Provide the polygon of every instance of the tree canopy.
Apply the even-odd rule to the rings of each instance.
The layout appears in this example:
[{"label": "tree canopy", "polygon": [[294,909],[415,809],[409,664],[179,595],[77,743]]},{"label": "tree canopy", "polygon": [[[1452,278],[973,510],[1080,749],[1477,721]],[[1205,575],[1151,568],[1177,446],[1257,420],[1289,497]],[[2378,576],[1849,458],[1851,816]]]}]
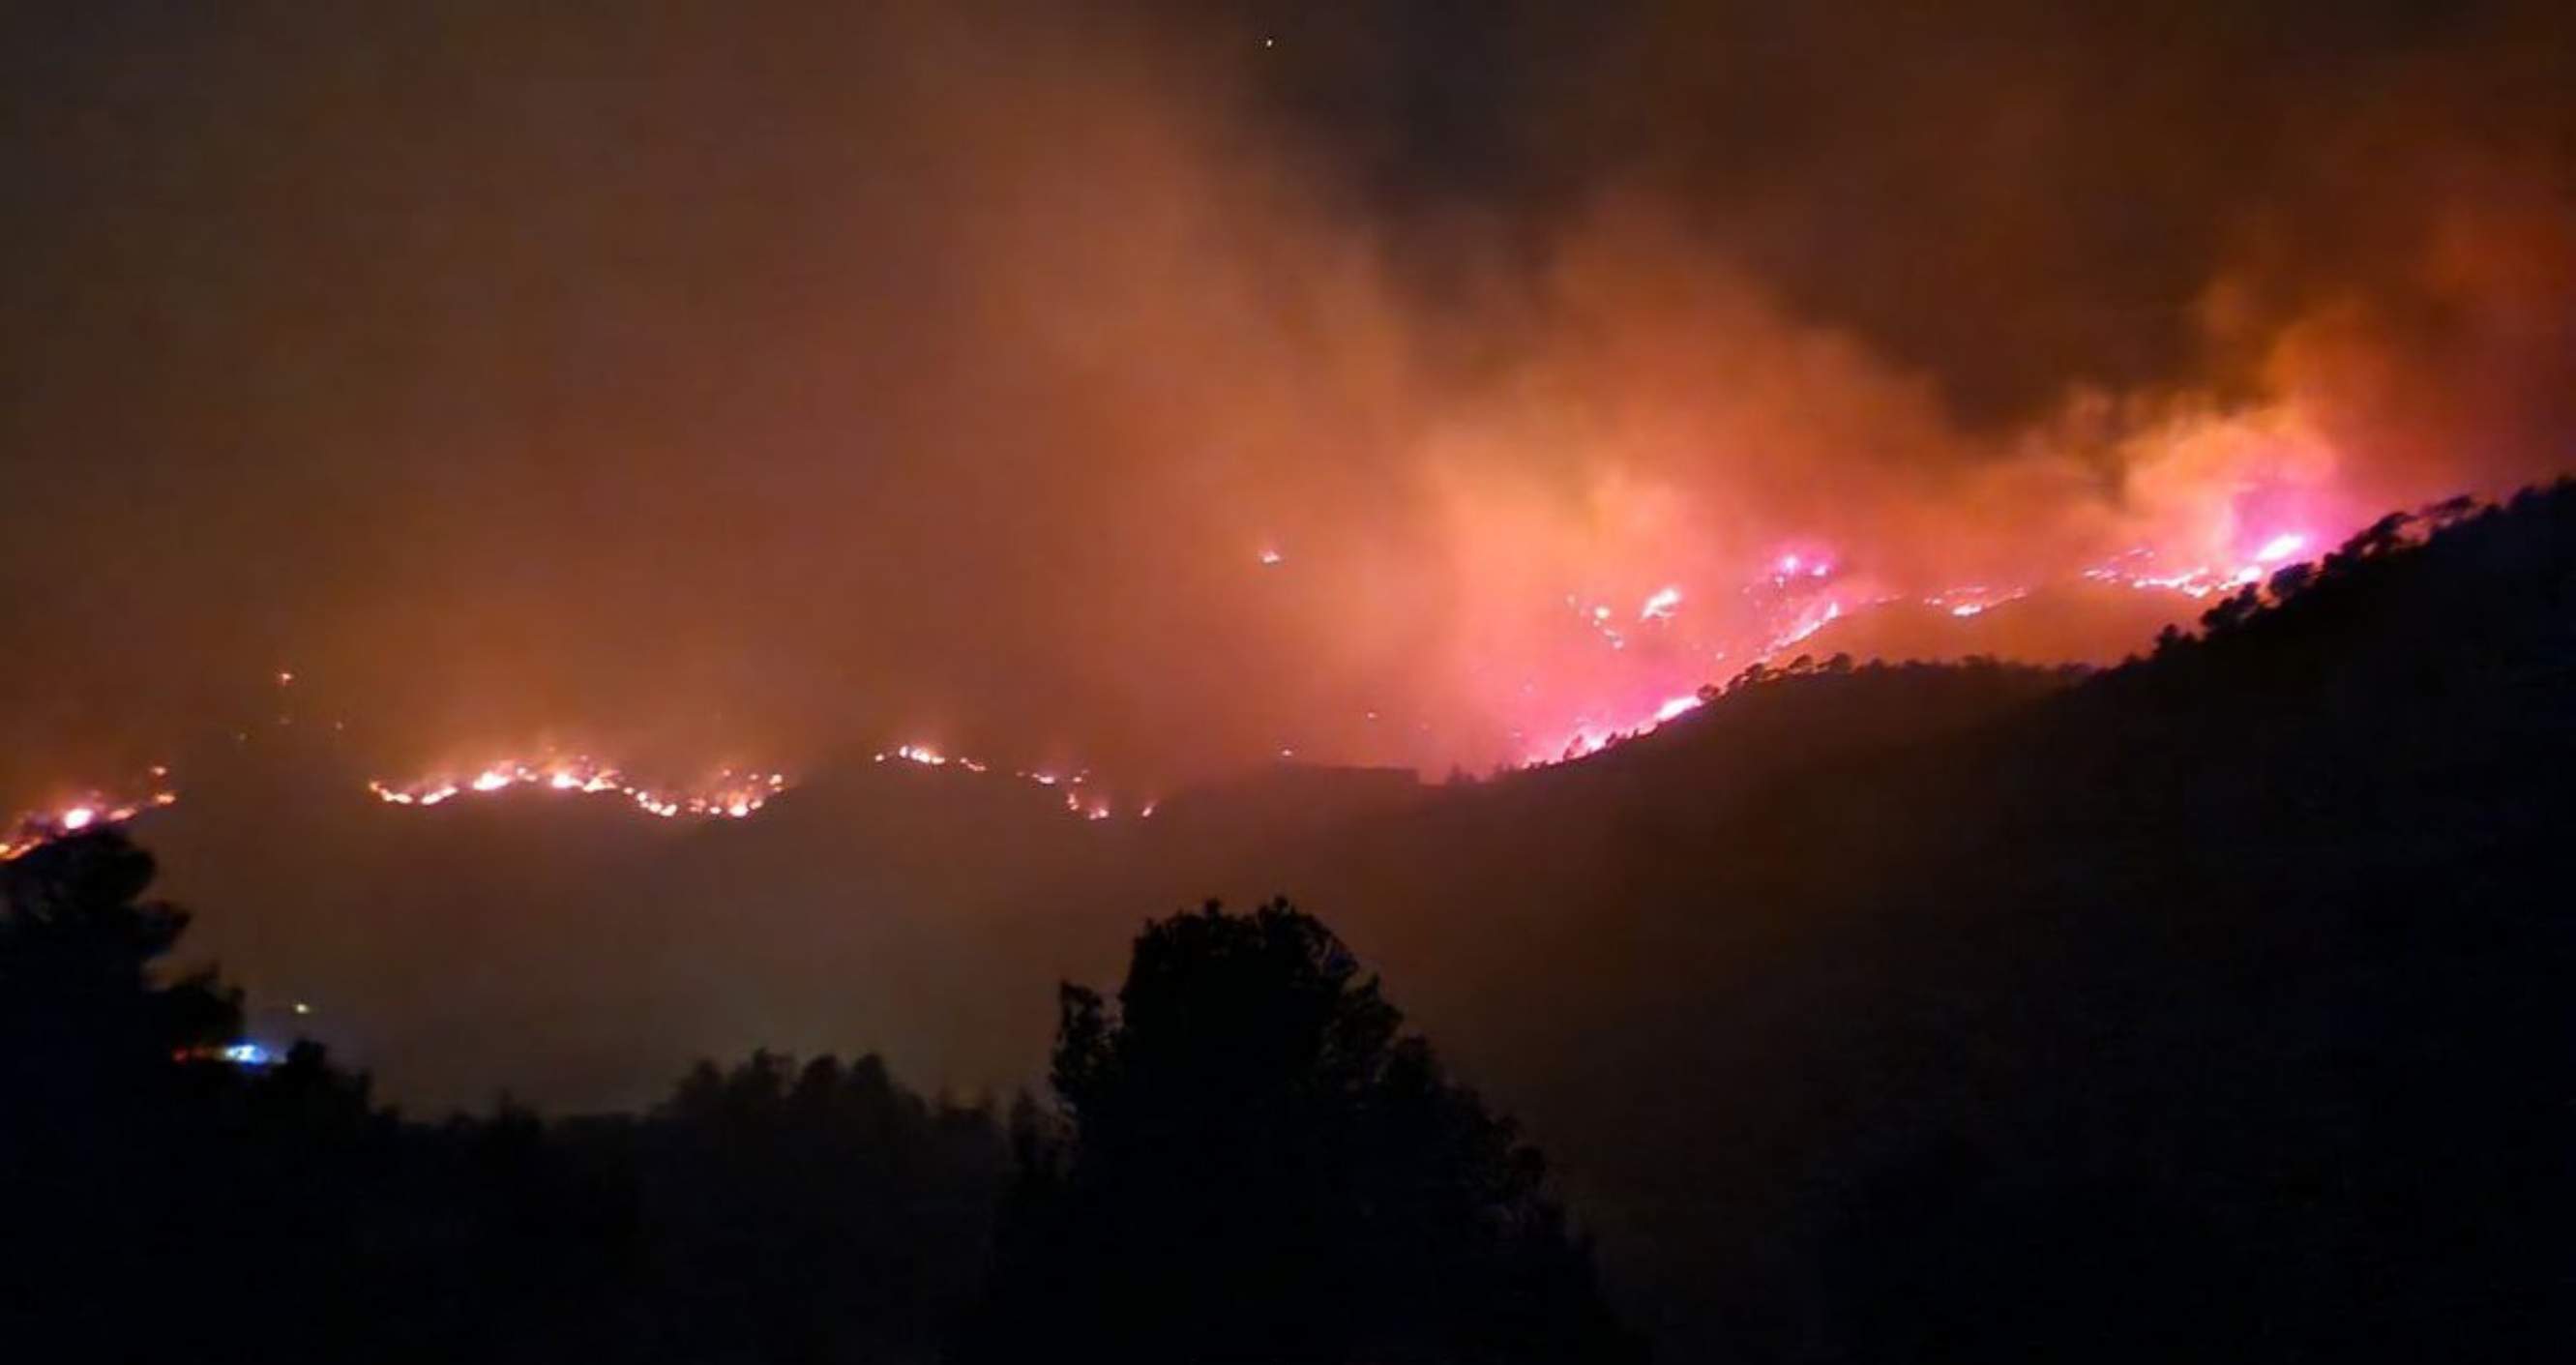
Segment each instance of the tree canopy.
[{"label": "tree canopy", "polygon": [[1282,900],[1240,916],[1209,905],[1146,926],[1114,1006],[1082,986],[1064,986],[1051,1076],[1066,1128],[1055,1151],[1030,1162],[1001,1229],[1003,1264],[973,1359],[1021,1358],[1048,1345],[1123,1359],[1279,1361],[1616,1359],[1634,1352],[1596,1291],[1589,1256],[1543,1191],[1544,1160],[1469,1090],[1448,1079],[1426,1041],[1402,1034],[1403,1017],[1328,928]]}]

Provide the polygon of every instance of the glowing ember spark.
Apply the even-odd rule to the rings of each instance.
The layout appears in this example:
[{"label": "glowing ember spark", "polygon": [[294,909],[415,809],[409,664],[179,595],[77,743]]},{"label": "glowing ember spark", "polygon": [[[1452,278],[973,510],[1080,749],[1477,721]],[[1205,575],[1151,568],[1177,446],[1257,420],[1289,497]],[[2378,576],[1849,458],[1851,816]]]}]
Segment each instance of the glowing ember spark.
[{"label": "glowing ember spark", "polygon": [[1264,548],[1258,554],[1258,562],[1265,567],[1272,567],[1280,565],[1283,561],[1282,553],[1274,548]]},{"label": "glowing ember spark", "polygon": [[2256,551],[2255,558],[2258,563],[2273,564],[2286,560],[2300,552],[2307,544],[2307,536],[2299,533],[2284,533],[2273,537]]},{"label": "glowing ember spark", "polygon": [[1678,586],[1667,585],[1646,598],[1639,611],[1639,621],[1644,621],[1669,618],[1682,602],[1685,597]]},{"label": "glowing ember spark", "polygon": [[1802,643],[1842,615],[1840,601],[1827,600],[1820,611],[1810,612],[1795,626],[1774,641],[1766,652],[1776,653]]},{"label": "glowing ember spark", "polygon": [[1924,604],[1945,610],[1952,617],[1962,619],[1973,618],[2004,604],[2024,598],[2029,594],[2027,588],[1998,592],[1980,585],[1972,585],[1939,593],[1923,599]]},{"label": "glowing ember spark", "polygon": [[1658,707],[1654,715],[1654,723],[1659,724],[1666,723],[1701,706],[1703,701],[1698,694],[1693,693],[1669,698]]}]

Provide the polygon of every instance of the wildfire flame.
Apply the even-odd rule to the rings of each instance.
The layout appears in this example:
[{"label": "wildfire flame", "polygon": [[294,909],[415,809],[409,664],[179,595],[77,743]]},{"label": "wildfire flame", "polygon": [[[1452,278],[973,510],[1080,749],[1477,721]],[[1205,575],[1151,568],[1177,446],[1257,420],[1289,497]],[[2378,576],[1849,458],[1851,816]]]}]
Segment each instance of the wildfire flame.
[{"label": "wildfire flame", "polygon": [[[1621,667],[1650,673],[1628,706],[1584,706],[1556,743],[1529,750],[1521,766],[1535,767],[1577,760],[1672,723],[1702,706],[1700,687],[1737,648],[1744,662],[1760,662],[1788,653],[1862,608],[1910,600],[1964,622],[2032,595],[2033,585],[1964,584],[1917,595],[1868,588],[1846,576],[1843,552],[1810,540],[1763,558],[1736,590],[1758,623],[1750,634],[1718,622],[1703,606],[1685,619],[1681,609],[1702,592],[1682,580],[1665,581],[1634,601],[1633,612],[1579,592],[1564,597],[1578,624],[1623,660]],[[612,765],[579,755],[507,759],[409,781],[369,780],[366,789],[383,804],[422,809],[469,797],[493,797],[527,788],[565,796],[610,796],[656,818],[747,819],[790,785],[785,773],[724,769],[706,783],[684,785],[639,781]],[[2199,599],[2256,583],[2318,542],[2313,531],[2275,526],[2225,562],[2173,562],[2147,546],[2080,570],[2079,580]],[[11,860],[52,839],[121,823],[179,799],[164,768],[154,768],[145,795],[119,798],[94,789],[20,816],[0,834],[0,861]],[[1066,812],[1087,822],[1111,821],[1120,812],[1083,770],[1005,769],[922,742],[907,742],[874,755],[875,760],[1017,781],[1056,791]],[[1148,799],[1131,810],[1136,818],[1152,817],[1158,804]],[[1264,565],[1280,563],[1276,549],[1264,549]],[[296,675],[280,670],[274,681],[286,687]]]},{"label": "wildfire flame", "polygon": [[[1062,803],[1067,812],[1095,822],[1113,819],[1118,812],[1106,799],[1087,799],[1073,788],[1084,786],[1092,776],[1087,768],[1065,776],[1048,770],[1011,769],[1009,777],[1045,788],[1062,788]],[[935,747],[924,743],[907,743],[873,755],[873,761],[882,764],[891,760],[927,768],[955,767],[971,774],[987,774],[994,771],[989,764],[975,759],[945,754]],[[1149,800],[1137,809],[1138,818],[1151,817],[1156,803]]]},{"label": "wildfire flame", "polygon": [[490,795],[524,787],[559,793],[618,796],[651,816],[668,819],[686,816],[739,819],[753,814],[790,784],[783,773],[721,771],[712,783],[692,789],[634,782],[615,768],[582,756],[535,761],[509,760],[492,763],[464,777],[441,776],[397,784],[370,779],[367,789],[381,801],[399,807],[430,807],[466,795]]},{"label": "wildfire flame", "polygon": [[[1521,766],[1534,767],[1580,759],[1668,724],[1698,706],[1697,692],[1670,695],[1672,687],[1707,677],[1737,648],[1744,663],[1762,662],[1792,653],[1832,625],[1868,607],[1911,600],[1964,622],[2032,595],[2035,585],[1964,584],[1921,594],[1864,592],[1846,581],[1843,567],[1849,560],[1839,552],[1810,542],[1771,554],[1737,590],[1759,621],[1748,640],[1723,635],[1673,637],[1686,646],[1660,656],[1649,668],[1656,676],[1637,692],[1666,699],[1575,719],[1557,742],[1528,750]],[[2201,599],[2253,585],[2318,542],[2314,533],[2303,529],[2274,530],[2228,563],[2176,563],[2145,546],[2080,571],[2077,580]],[[1570,593],[1565,600],[1582,626],[1622,655],[1634,654],[1610,607]],[[1636,612],[1637,623],[1678,631],[1677,609],[1697,591],[1680,582],[1668,582],[1645,597]]]},{"label": "wildfire flame", "polygon": [[62,836],[124,824],[145,812],[175,804],[179,795],[167,785],[168,768],[156,766],[149,771],[150,789],[139,796],[119,798],[94,789],[48,808],[25,812],[0,830],[0,862],[10,861]]}]

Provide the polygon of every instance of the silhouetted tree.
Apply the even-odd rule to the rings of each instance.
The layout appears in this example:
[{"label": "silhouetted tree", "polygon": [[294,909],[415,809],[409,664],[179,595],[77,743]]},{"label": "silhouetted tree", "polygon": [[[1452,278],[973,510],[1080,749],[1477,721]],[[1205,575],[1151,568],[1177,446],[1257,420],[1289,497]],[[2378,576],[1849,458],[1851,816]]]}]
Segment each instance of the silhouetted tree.
[{"label": "silhouetted tree", "polygon": [[153,971],[187,927],[188,915],[166,903],[142,899],[156,871],[151,857],[114,830],[102,830],[44,844],[0,868],[0,1071],[16,1104],[7,1131],[23,1139],[39,1137],[44,1125],[89,1122],[98,1106],[131,1102],[167,1078],[176,1055],[231,1041],[240,1023],[239,998],[205,971],[163,985]]},{"label": "silhouetted tree", "polygon": [[1004,1226],[994,1298],[970,1335],[968,1358],[1024,1360],[1040,1354],[1135,1361],[1371,1361],[1619,1359],[1636,1351],[1598,1296],[1588,1255],[1542,1192],[1543,1159],[1473,1095],[1446,1078],[1423,1039],[1400,1036],[1401,1016],[1325,925],[1279,901],[1238,917],[1215,905],[1147,925],[1114,1008],[1083,987],[1064,986],[1052,1078],[1069,1130],[1060,1153],[1029,1153]]},{"label": "silhouetted tree", "polygon": [[49,843],[0,869],[0,1358],[45,1359],[55,1342],[102,1361],[175,1357],[285,1361],[881,1361],[934,1359],[940,1333],[977,1289],[1008,1155],[989,1113],[926,1101],[896,1085],[878,1060],[793,1062],[766,1052],[729,1071],[702,1064],[653,1116],[548,1122],[517,1106],[436,1126],[406,1124],[371,1102],[368,1078],[334,1069],[321,1047],[300,1041],[274,1066],[237,1068],[221,1052],[239,1036],[240,1000],[208,970],[165,982],[156,971],[189,922],[186,913],[146,897],[153,859],[112,830]]},{"label": "silhouetted tree", "polygon": [[230,1041],[240,1018],[238,998],[207,972],[164,983],[155,972],[187,926],[186,914],[143,896],[155,873],[152,859],[114,830],[102,830],[49,842],[0,867],[0,1265],[0,1334],[21,1323],[44,1322],[113,1329],[133,1321],[133,1305],[116,1286],[126,1277],[187,1261],[209,1249],[211,1231],[189,1219],[187,1170],[202,1145],[213,1088],[229,1082],[222,1069],[184,1066],[183,1058]]}]

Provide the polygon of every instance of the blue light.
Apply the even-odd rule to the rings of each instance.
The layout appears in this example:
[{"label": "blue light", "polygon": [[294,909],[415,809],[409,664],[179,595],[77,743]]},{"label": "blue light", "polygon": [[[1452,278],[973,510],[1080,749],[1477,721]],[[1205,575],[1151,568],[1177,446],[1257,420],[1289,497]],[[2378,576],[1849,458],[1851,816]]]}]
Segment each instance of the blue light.
[{"label": "blue light", "polygon": [[253,1042],[243,1042],[224,1047],[221,1055],[227,1062],[246,1067],[257,1067],[269,1065],[275,1060],[274,1054],[260,1044]]}]

